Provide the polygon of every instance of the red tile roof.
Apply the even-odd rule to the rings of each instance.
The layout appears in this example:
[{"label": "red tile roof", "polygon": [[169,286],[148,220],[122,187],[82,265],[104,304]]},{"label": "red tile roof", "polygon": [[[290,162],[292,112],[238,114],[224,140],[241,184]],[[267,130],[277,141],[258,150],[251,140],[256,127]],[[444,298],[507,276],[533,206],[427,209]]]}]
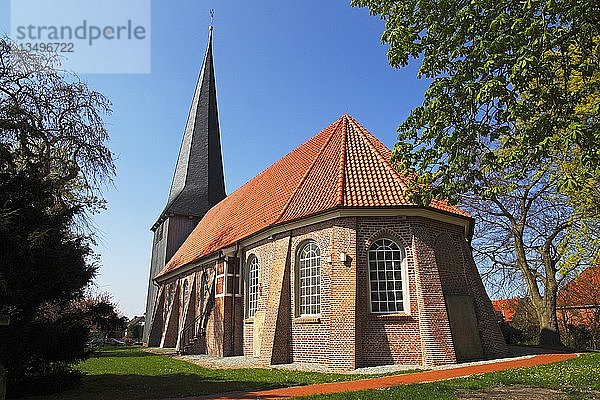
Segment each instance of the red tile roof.
[{"label": "red tile roof", "polygon": [[580,274],[559,290],[558,297],[558,306],[561,307],[600,305],[600,264],[587,268],[580,273]]},{"label": "red tile roof", "polygon": [[[208,211],[191,234],[157,277],[165,274],[271,226],[340,207],[370,207],[415,205],[407,200],[403,192],[406,187],[406,182],[390,163],[391,151],[351,117],[346,114],[317,134],[238,189]],[[470,216],[466,212],[443,201],[434,201],[430,207],[462,216]]]},{"label": "red tile roof", "polygon": [[494,310],[497,314],[501,314],[505,322],[509,323],[513,321],[514,317],[522,299],[516,298],[512,298],[510,299],[504,299],[492,300],[492,303]]}]

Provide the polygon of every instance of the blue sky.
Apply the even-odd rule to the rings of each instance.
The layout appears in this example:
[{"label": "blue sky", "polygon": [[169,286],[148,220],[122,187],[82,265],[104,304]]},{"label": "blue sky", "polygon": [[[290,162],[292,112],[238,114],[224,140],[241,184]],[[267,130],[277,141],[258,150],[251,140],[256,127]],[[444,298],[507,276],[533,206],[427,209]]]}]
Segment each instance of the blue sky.
[{"label": "blue sky", "polygon": [[[226,187],[230,193],[294,148],[347,112],[390,147],[395,143],[397,127],[414,107],[421,102],[427,82],[416,79],[417,64],[400,70],[392,69],[387,62],[386,47],[379,43],[384,23],[364,9],[351,8],[348,2],[330,1],[175,1],[152,1],[152,62],[150,74],[81,75],[90,87],[105,94],[113,103],[113,114],[106,119],[111,137],[110,147],[117,157],[117,174],[113,186],[105,190],[109,209],[93,218],[99,235],[98,253],[103,257],[100,273],[96,281],[99,290],[111,292],[127,317],[144,313],[151,245],[150,228],[165,204],[190,103],[206,46],[210,9],[215,8],[214,53]],[[2,24],[6,25],[7,3],[0,5]]]}]

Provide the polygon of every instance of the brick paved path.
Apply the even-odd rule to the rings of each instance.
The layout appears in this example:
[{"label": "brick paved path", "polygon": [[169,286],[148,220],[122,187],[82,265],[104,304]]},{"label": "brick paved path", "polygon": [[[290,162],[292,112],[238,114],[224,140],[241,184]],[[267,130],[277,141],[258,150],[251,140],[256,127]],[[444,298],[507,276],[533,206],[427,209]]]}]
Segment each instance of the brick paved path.
[{"label": "brick paved path", "polygon": [[474,365],[432,370],[421,372],[344,382],[337,382],[277,389],[244,393],[230,393],[201,397],[188,398],[188,400],[197,399],[219,399],[223,400],[238,399],[259,399],[266,400],[290,398],[308,395],[348,392],[389,387],[407,384],[422,383],[469,376],[471,375],[523,367],[527,367],[563,361],[575,358],[577,354],[542,354],[526,358]]}]

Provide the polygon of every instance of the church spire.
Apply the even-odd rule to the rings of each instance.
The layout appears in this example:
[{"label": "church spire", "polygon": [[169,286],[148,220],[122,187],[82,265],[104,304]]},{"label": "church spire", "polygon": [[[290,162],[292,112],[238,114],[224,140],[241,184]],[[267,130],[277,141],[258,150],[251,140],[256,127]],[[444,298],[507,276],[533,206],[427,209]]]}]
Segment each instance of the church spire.
[{"label": "church spire", "polygon": [[154,233],[146,308],[146,322],[144,332],[144,341],[148,342],[155,310],[155,303],[157,296],[157,288],[153,282],[154,277],[159,273],[209,209],[225,198],[225,189],[219,127],[212,47],[212,13],[209,30],[208,45],[193,97],[166,206],[151,229]]},{"label": "church spire", "polygon": [[209,28],[208,44],[201,71],[199,75],[186,126],[167,203],[165,208],[159,219],[163,219],[170,214],[176,214],[201,217],[214,205],[225,197],[225,188],[223,172],[217,104],[216,87],[213,62],[212,43],[213,32],[212,19],[213,15],[211,11],[211,24]]}]

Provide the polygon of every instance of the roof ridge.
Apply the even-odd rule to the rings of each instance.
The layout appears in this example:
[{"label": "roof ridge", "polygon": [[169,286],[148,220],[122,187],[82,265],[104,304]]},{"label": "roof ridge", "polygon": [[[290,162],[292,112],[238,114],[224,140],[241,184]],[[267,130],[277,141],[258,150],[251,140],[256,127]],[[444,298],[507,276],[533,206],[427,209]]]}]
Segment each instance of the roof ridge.
[{"label": "roof ridge", "polygon": [[[371,141],[365,133],[365,131],[371,136],[375,137],[358,123],[350,116],[348,116],[355,127],[357,127],[359,135],[366,141],[368,146],[376,155],[380,160],[384,162],[387,167],[391,170],[398,180],[404,192],[408,186],[404,180],[401,174],[393,166],[390,161],[391,160],[386,159]],[[406,199],[403,192],[402,196],[406,202]]]},{"label": "roof ridge", "polygon": [[[237,189],[221,202],[212,207],[162,270],[159,276],[174,272],[180,267],[190,263],[274,226],[345,207],[390,207],[417,206],[404,198],[398,176],[403,171],[393,169],[389,160],[390,152],[386,146],[367,130],[346,114],[337,120]],[[430,205],[437,211],[468,217],[467,213],[457,207],[437,202]],[[404,181],[410,183],[410,174]]]},{"label": "roof ridge", "polygon": [[348,122],[348,115],[344,114],[343,118],[344,122],[344,134],[342,140],[342,152],[340,158],[339,168],[338,175],[338,191],[337,206],[344,206],[344,197],[345,175],[346,156],[347,148]]},{"label": "roof ridge", "polygon": [[[359,123],[350,116],[348,116],[351,121],[358,129],[361,136],[365,139],[369,146],[381,160],[383,160],[388,169],[391,170],[398,180],[402,188],[402,192],[401,194],[404,202],[411,203],[406,199],[405,193],[408,188],[405,177],[392,165],[390,160],[383,156],[377,147],[374,145],[372,140],[377,141],[387,148],[382,142]],[[432,204],[437,203],[448,204],[447,200],[439,199],[433,199]]]},{"label": "roof ridge", "polygon": [[[274,221],[274,223],[279,222],[289,207],[291,203],[298,191],[306,180],[311,171],[323,152],[330,142],[342,121],[341,117],[337,122],[331,133],[317,154],[299,182],[293,191],[285,205],[277,217]],[[324,130],[332,126],[332,124],[325,128]]]}]

